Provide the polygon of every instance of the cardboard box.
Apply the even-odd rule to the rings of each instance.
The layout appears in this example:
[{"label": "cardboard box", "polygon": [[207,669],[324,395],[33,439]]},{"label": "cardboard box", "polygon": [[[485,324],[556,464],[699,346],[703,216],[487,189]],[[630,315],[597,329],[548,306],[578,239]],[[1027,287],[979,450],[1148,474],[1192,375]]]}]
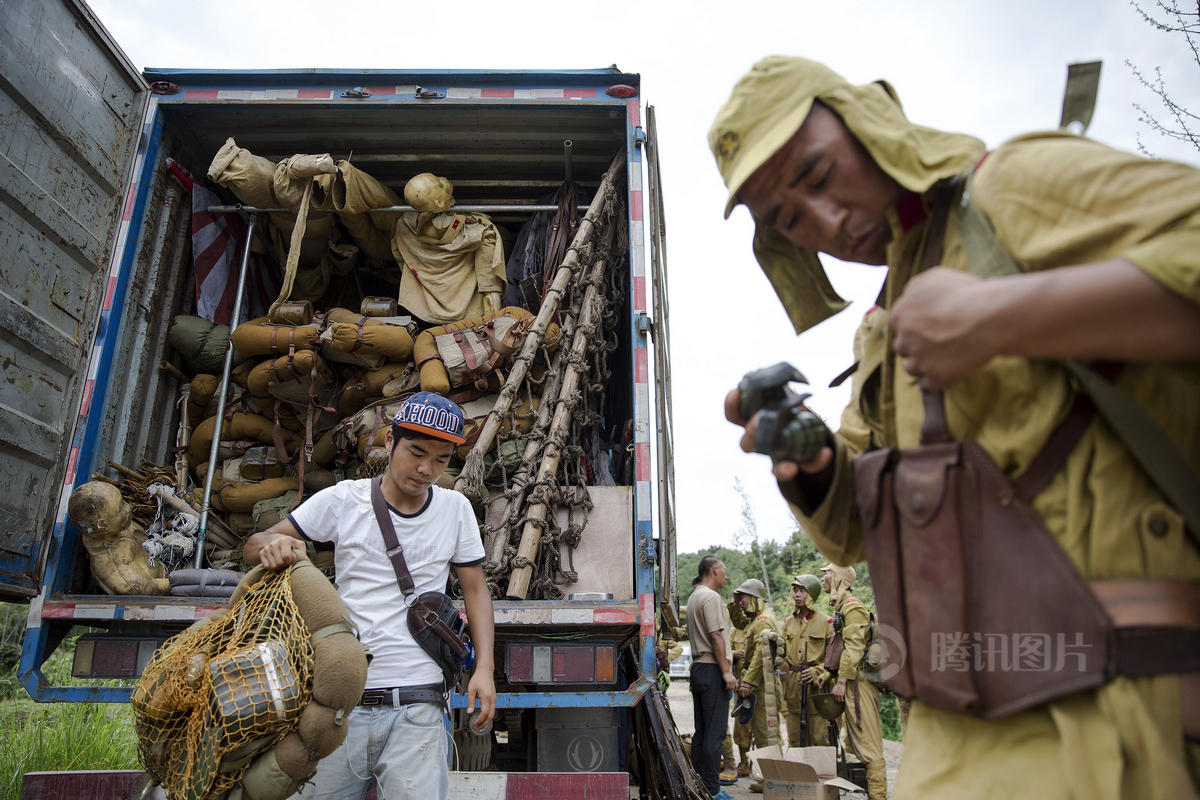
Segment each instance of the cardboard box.
[{"label": "cardboard box", "polygon": [[836,776],[836,751],[834,747],[782,748],[775,746],[752,750],[749,755],[757,765],[764,781],[764,800],[837,800],[841,790],[852,791],[862,791],[859,786]]}]

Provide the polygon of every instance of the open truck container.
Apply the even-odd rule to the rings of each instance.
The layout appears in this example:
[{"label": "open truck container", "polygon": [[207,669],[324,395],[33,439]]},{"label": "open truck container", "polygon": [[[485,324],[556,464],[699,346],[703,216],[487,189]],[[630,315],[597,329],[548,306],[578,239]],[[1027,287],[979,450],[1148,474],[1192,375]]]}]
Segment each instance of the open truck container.
[{"label": "open truck container", "polygon": [[[161,68],[138,73],[86,6],[77,1],[5,0],[0,47],[2,122],[0,129],[0,334],[3,338],[4,380],[0,384],[0,594],[30,605],[19,670],[22,683],[35,700],[127,702],[130,688],[101,685],[51,686],[40,667],[74,625],[88,628],[90,659],[77,669],[94,677],[136,676],[160,641],[224,605],[220,598],[104,595],[89,574],[87,555],[65,509],[71,491],[114,462],[171,464],[180,386],[158,364],[173,355],[165,337],[175,314],[194,313],[194,280],[189,253],[191,199],[167,172],[170,158],[199,178],[226,137],[272,160],[310,151],[346,156],[393,189],[421,170],[453,178],[458,204],[497,206],[493,220],[519,228],[521,209],[563,182],[565,172],[593,191],[616,154],[627,154],[618,190],[627,198],[628,265],[605,413],[611,421],[632,422],[633,469],[629,486],[607,487],[616,497],[585,533],[576,560],[586,586],[568,586],[562,601],[495,601],[499,726],[509,728],[510,751],[494,758],[501,771],[620,771],[621,711],[637,704],[654,677],[655,607],[677,608],[661,212],[653,154],[653,108],[644,127],[638,76],[614,68],[569,71],[357,70],[204,71]],[[476,745],[462,766],[482,770],[493,758]],[[657,476],[651,465],[651,436],[656,437]]]}]

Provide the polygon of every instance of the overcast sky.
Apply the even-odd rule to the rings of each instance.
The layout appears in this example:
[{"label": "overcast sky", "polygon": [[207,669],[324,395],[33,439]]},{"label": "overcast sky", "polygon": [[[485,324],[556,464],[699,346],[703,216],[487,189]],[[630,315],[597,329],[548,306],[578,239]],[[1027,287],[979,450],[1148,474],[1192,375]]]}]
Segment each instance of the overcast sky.
[{"label": "overcast sky", "polygon": [[1199,153],[1150,134],[1132,104],[1163,110],[1124,65],[1127,58],[1147,74],[1158,66],[1177,99],[1200,111],[1200,71],[1180,34],[1156,32],[1123,0],[965,0],[669,2],[456,2],[452,4],[366,1],[89,0],[100,18],[137,67],[406,69],[431,68],[571,69],[617,66],[642,75],[643,102],[656,106],[667,220],[679,548],[686,552],[728,543],[741,524],[734,479],[740,478],[751,498],[760,535],[778,540],[795,526],[772,481],[766,457],[745,455],[737,447],[738,431],[722,419],[722,398],[746,370],[788,359],[814,383],[813,407],[835,428],[848,392],[824,387],[851,362],[851,333],[876,296],[883,275],[879,269],[833,263],[830,277],[853,306],[798,338],[750,252],[751,223],[743,208],[722,222],[724,190],[705,141],[708,125],[733,84],[758,58],[770,54],[800,55],[823,61],[857,84],[885,77],[897,90],[909,117],[918,123],[975,134],[992,147],[1019,133],[1057,126],[1067,63],[1103,59],[1099,98],[1089,135],[1119,148],[1135,150],[1138,131],[1152,153],[1197,164]]}]

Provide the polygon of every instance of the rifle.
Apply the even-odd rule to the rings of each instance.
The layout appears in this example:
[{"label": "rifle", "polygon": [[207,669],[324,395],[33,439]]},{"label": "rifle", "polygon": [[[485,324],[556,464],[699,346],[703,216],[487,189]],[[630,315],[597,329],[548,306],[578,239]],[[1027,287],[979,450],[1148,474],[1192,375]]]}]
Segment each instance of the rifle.
[{"label": "rifle", "polygon": [[[802,747],[806,747],[810,746],[808,730],[808,682],[804,680],[804,676],[802,672],[800,676],[802,688],[801,697],[800,726],[801,724],[800,741]],[[808,661],[807,656],[808,642],[806,637],[803,656],[803,663],[807,664]]]}]

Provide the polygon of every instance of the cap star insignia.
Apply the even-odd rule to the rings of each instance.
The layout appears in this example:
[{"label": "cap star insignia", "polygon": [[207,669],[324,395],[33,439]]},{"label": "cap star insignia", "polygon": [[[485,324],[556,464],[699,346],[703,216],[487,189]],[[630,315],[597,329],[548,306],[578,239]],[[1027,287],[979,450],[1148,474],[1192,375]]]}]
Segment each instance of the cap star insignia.
[{"label": "cap star insignia", "polygon": [[733,131],[726,131],[719,136],[718,143],[718,151],[722,159],[728,160],[734,156],[739,148],[740,144],[740,138],[737,132]]}]

